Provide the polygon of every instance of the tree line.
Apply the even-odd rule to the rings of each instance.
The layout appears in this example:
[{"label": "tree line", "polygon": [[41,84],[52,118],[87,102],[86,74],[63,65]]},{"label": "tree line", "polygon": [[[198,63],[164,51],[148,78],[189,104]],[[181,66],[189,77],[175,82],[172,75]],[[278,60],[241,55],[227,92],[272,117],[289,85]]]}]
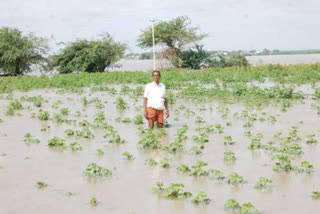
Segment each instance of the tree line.
[{"label": "tree line", "polygon": [[[66,43],[62,43],[63,47],[59,49],[58,53],[50,55],[48,54],[50,50],[47,38],[37,36],[31,33],[25,35],[19,29],[6,27],[0,27],[0,73],[7,75],[21,75],[31,71],[31,66],[35,64],[40,65],[42,69],[47,71],[55,69],[60,73],[85,72],[103,72],[124,56],[125,52],[128,48],[126,44],[116,40],[108,33],[102,34],[99,38],[91,40],[81,39]],[[158,53],[158,57],[170,60],[173,66],[180,68],[187,68],[198,69],[206,67],[248,66],[248,62],[243,54],[237,54],[229,56],[219,55],[213,58],[210,53],[198,43],[209,35],[205,33],[199,33],[199,27],[192,27],[190,18],[186,16],[181,16],[168,21],[155,20],[154,24],[155,34],[155,45],[159,46],[163,49]],[[151,49],[153,44],[152,37],[152,28],[150,26],[140,32],[137,41],[137,46],[146,49]]]}]

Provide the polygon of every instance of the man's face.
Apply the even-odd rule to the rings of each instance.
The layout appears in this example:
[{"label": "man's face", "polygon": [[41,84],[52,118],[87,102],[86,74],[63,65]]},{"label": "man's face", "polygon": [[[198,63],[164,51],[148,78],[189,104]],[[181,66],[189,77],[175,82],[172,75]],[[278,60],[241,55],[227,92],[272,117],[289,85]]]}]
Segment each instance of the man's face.
[{"label": "man's face", "polygon": [[153,72],[152,76],[154,81],[157,82],[159,82],[160,78],[159,74],[157,72]]}]

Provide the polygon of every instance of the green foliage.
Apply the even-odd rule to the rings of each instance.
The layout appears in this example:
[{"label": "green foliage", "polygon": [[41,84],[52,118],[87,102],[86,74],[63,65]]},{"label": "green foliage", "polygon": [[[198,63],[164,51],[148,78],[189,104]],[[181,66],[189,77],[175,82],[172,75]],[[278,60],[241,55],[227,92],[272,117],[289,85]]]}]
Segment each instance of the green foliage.
[{"label": "green foliage", "polygon": [[105,33],[100,40],[94,40],[90,41],[83,39],[68,43],[65,47],[61,49],[60,54],[54,55],[50,58],[50,67],[56,67],[60,73],[83,72],[104,72],[105,68],[110,66],[117,61],[123,56],[126,46],[119,42],[115,42],[113,38],[109,34]]},{"label": "green foliage", "polygon": [[24,142],[28,143],[28,144],[32,143],[36,143],[36,144],[40,143],[40,140],[35,138],[30,134],[32,133],[26,133],[24,136]]},{"label": "green foliage", "polygon": [[226,209],[230,209],[235,210],[240,208],[241,207],[239,203],[238,201],[237,203],[237,200],[233,198],[228,199],[225,203],[224,206]]},{"label": "green foliage", "polygon": [[104,155],[104,151],[100,148],[99,148],[96,150],[98,155],[100,156]]},{"label": "green foliage", "polygon": [[245,183],[245,181],[242,176],[241,177],[238,173],[234,172],[231,172],[229,175],[229,177],[227,181],[229,184],[233,184],[233,185],[241,183]]},{"label": "green foliage", "polygon": [[97,199],[94,197],[93,196],[90,200],[90,203],[92,207],[96,207],[97,203]]},{"label": "green foliage", "polygon": [[152,166],[154,166],[158,164],[157,161],[153,160],[155,159],[151,157],[145,160],[145,164]]},{"label": "green foliage", "polygon": [[224,152],[224,161],[235,161],[236,159],[234,152],[230,151],[228,152]]},{"label": "green foliage", "polygon": [[14,100],[10,101],[10,102],[6,112],[6,115],[13,116],[15,112],[15,110],[19,110],[23,109],[23,107],[21,103],[17,100]]},{"label": "green foliage", "polygon": [[197,204],[195,205],[204,204],[209,204],[211,201],[211,199],[207,197],[207,194],[205,192],[201,191],[199,191],[196,196],[196,197],[192,199],[192,203]]},{"label": "green foliage", "polygon": [[209,52],[203,49],[203,45],[200,45],[196,44],[195,46],[195,50],[191,49],[183,51],[181,55],[182,64],[181,66],[182,68],[186,68],[199,69],[203,67],[208,67],[210,64],[211,63],[210,56]]},{"label": "green foliage", "polygon": [[46,183],[42,181],[38,181],[37,184],[38,188],[41,189],[42,189],[48,186],[48,184],[46,184]]},{"label": "green foliage", "polygon": [[83,149],[81,145],[77,142],[73,142],[69,144],[69,148],[70,147],[72,151],[81,151]]},{"label": "green foliage", "polygon": [[138,125],[141,124],[143,124],[143,116],[140,114],[136,115],[133,119],[133,122]]},{"label": "green foliage", "polygon": [[272,183],[272,180],[265,177],[261,176],[255,185],[255,188],[258,189],[262,189],[266,187],[267,185]]},{"label": "green foliage", "polygon": [[147,149],[159,149],[161,146],[160,142],[156,137],[155,133],[150,129],[147,129],[146,133],[142,136],[138,143],[138,147],[140,148]]},{"label": "green foliage", "polygon": [[122,153],[122,156],[127,160],[133,160],[134,158],[134,156],[130,153],[127,151],[126,151]]},{"label": "green foliage", "polygon": [[126,103],[122,97],[118,97],[116,101],[116,107],[121,110],[127,109],[129,107],[127,101]]},{"label": "green foliage", "polygon": [[259,214],[261,213],[258,209],[253,206],[251,202],[243,203],[241,207],[240,203],[235,200],[237,199],[231,198],[227,200],[224,206],[225,208],[225,209],[229,210],[236,211],[236,213],[243,214]]},{"label": "green foliage", "polygon": [[312,194],[312,198],[315,199],[320,199],[320,191],[313,191]]},{"label": "green foliage", "polygon": [[63,148],[67,147],[65,145],[65,140],[61,138],[54,136],[54,137],[48,140],[48,146],[51,147],[58,147]]},{"label": "green foliage", "polygon": [[[169,21],[158,21],[154,24],[155,38],[155,44],[165,46],[166,48],[163,53],[175,66],[180,66],[181,62],[180,58],[182,53],[182,51],[187,44],[198,42],[207,36],[207,34],[197,34],[198,27],[190,27],[191,21],[188,16],[181,16],[176,18]],[[150,26],[139,35],[138,42],[138,46],[142,48],[151,48],[153,44],[152,35],[152,29]]]},{"label": "green foliage", "polygon": [[83,173],[85,173],[83,174],[90,177],[103,176],[110,176],[112,175],[112,171],[111,170],[104,167],[100,166],[97,164],[93,162],[89,164],[88,165],[86,169]]},{"label": "green foliage", "polygon": [[40,108],[38,115],[38,119],[41,120],[49,120],[50,115],[48,111],[44,111],[41,109]]},{"label": "green foliage", "polygon": [[21,31],[15,28],[1,27],[0,30],[0,69],[7,75],[20,75],[31,70],[31,65],[46,61],[44,56],[47,52],[49,48],[48,48],[46,39],[39,37],[37,37],[33,34],[29,34],[24,36]]},{"label": "green foliage", "polygon": [[153,187],[152,190],[154,193],[158,193],[161,196],[168,199],[180,199],[189,197],[193,194],[190,192],[188,192],[184,190],[184,184],[180,183],[173,183],[171,184],[166,188],[165,189],[162,182],[157,182],[156,185],[156,187]]}]

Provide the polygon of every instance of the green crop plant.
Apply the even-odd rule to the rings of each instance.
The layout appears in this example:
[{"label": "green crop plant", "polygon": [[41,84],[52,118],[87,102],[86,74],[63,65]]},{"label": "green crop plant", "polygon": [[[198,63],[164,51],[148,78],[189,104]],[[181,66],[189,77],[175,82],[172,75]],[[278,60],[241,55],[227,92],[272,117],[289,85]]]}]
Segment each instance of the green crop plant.
[{"label": "green crop plant", "polygon": [[49,120],[50,115],[48,111],[44,111],[41,109],[40,108],[38,115],[38,119],[41,120]]},{"label": "green crop plant", "polygon": [[239,175],[239,174],[235,172],[231,172],[229,175],[229,177],[227,181],[227,183],[235,185],[236,184],[243,183],[247,182],[243,179],[243,177]]},{"label": "green crop plant", "polygon": [[112,171],[111,170],[104,167],[100,166],[94,162],[90,163],[89,163],[87,167],[83,173],[85,175],[90,177],[105,176],[110,176],[112,175]]},{"label": "green crop plant", "polygon": [[167,199],[181,199],[189,197],[193,194],[184,190],[184,184],[180,183],[171,183],[166,189],[164,186],[162,182],[157,182],[155,187],[152,188],[153,193],[156,193],[163,197]]},{"label": "green crop plant", "polygon": [[116,107],[121,110],[125,110],[125,109],[129,108],[129,107],[128,103],[124,101],[125,100],[121,97],[118,97],[116,101]]},{"label": "green crop plant", "polygon": [[209,171],[204,169],[203,168],[209,165],[207,164],[209,163],[204,162],[200,160],[196,160],[198,161],[193,165],[191,167],[191,172],[188,174],[195,176],[207,176],[209,175]]},{"label": "green crop plant", "polygon": [[150,166],[154,166],[158,164],[158,162],[153,159],[155,158],[149,157],[151,158],[147,158],[145,161],[145,165],[146,164]]},{"label": "green crop plant", "polygon": [[26,133],[24,136],[24,142],[28,143],[28,144],[32,143],[36,143],[36,144],[40,143],[40,140],[35,138],[30,134],[32,133]]},{"label": "green crop plant", "polygon": [[272,183],[272,180],[265,177],[261,176],[255,185],[255,188],[258,189],[262,189],[267,187],[267,185]]},{"label": "green crop plant", "polygon": [[196,196],[192,199],[192,203],[196,204],[197,205],[201,204],[205,204],[205,205],[210,203],[211,201],[211,199],[207,197],[207,194],[205,192],[201,191],[199,191]]},{"label": "green crop plant", "polygon": [[220,180],[224,180],[225,178],[225,177],[222,171],[220,170],[214,169],[210,169],[209,171],[210,175],[212,175],[215,179]]},{"label": "green crop plant", "polygon": [[134,156],[130,153],[127,151],[123,152],[121,155],[127,160],[133,160],[134,158]]},{"label": "green crop plant", "polygon": [[242,214],[260,214],[261,212],[256,208],[251,204],[253,203],[248,202],[247,203],[243,203],[240,209],[239,208],[239,213]]},{"label": "green crop plant", "polygon": [[7,109],[6,114],[7,115],[11,116],[14,115],[15,110],[19,110],[23,109],[23,108],[22,104],[18,101],[20,100],[12,100],[12,102],[11,100]]},{"label": "green crop plant", "polygon": [[48,186],[48,184],[46,184],[46,183],[42,181],[39,181],[36,183],[39,189],[42,189]]},{"label": "green crop plant", "polygon": [[55,147],[64,148],[62,149],[66,148],[65,141],[64,139],[54,136],[54,137],[48,140],[48,146],[51,147]]},{"label": "green crop plant", "polygon": [[231,145],[235,144],[235,141],[233,140],[231,136],[224,136],[224,145]]},{"label": "green crop plant", "polygon": [[201,148],[200,150],[197,146],[193,146],[192,145],[191,150],[193,153],[199,155],[197,154],[202,154]]},{"label": "green crop plant", "polygon": [[239,203],[236,199],[232,198],[231,198],[227,199],[227,200],[224,205],[225,209],[232,210],[237,210],[241,207]]},{"label": "green crop plant", "polygon": [[70,147],[72,151],[81,151],[83,149],[81,145],[77,142],[73,142],[69,144],[69,148]]},{"label": "green crop plant", "polygon": [[309,173],[313,172],[314,168],[314,167],[310,162],[306,161],[303,161],[300,163],[300,167],[297,167],[297,171],[301,173],[304,172]]},{"label": "green crop plant", "polygon": [[308,144],[318,143],[317,142],[319,141],[315,138],[315,134],[309,134],[311,135],[306,135],[306,139],[307,137],[306,142]]},{"label": "green crop plant", "polygon": [[96,150],[98,155],[100,156],[104,155],[104,151],[100,148],[99,148]]},{"label": "green crop plant", "polygon": [[123,144],[127,142],[126,140],[121,138],[121,137],[118,133],[118,132],[114,130],[110,130],[109,133],[105,134],[103,137],[105,138],[109,138],[109,141],[107,142],[114,144]]},{"label": "green crop plant", "polygon": [[94,135],[89,128],[86,127],[81,130],[76,130],[75,133],[76,136],[86,138],[88,139],[96,137]]},{"label": "green crop plant", "polygon": [[312,194],[312,198],[315,199],[320,199],[320,191],[313,191]]},{"label": "green crop plant", "polygon": [[140,114],[136,115],[133,119],[134,124],[140,125],[138,124],[143,124],[143,116]]},{"label": "green crop plant", "polygon": [[138,143],[138,147],[140,148],[147,149],[157,149],[161,147],[160,141],[157,139],[155,133],[153,133],[149,128],[144,135],[141,138]]},{"label": "green crop plant", "polygon": [[236,159],[234,152],[230,151],[226,152],[224,152],[224,161],[235,161]]},{"label": "green crop plant", "polygon": [[74,134],[74,130],[70,129],[67,129],[63,132],[68,136],[73,136]]},{"label": "green crop plant", "polygon": [[97,203],[97,199],[94,197],[93,196],[90,200],[90,203],[92,207],[96,207]]},{"label": "green crop plant", "polygon": [[60,111],[61,114],[64,115],[69,115],[69,111],[70,112],[68,108],[61,108]]},{"label": "green crop plant", "polygon": [[191,170],[189,166],[184,164],[182,164],[178,166],[177,169],[178,171],[185,172],[190,172]]},{"label": "green crop plant", "polygon": [[273,165],[273,170],[276,171],[284,171],[288,172],[294,169],[294,167],[291,163],[291,160],[289,156],[280,154],[278,155],[276,155],[271,158],[274,160],[276,160],[276,162],[274,166]]},{"label": "green crop plant", "polygon": [[164,158],[160,161],[159,165],[164,168],[169,168],[170,166],[169,162],[171,162],[171,159],[169,158]]}]

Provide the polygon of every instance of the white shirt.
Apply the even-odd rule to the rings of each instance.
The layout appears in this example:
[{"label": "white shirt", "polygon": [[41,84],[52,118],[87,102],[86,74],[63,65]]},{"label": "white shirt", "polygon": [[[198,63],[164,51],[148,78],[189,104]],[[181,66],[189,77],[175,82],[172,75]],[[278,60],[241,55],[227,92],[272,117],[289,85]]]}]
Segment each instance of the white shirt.
[{"label": "white shirt", "polygon": [[145,86],[144,95],[144,97],[148,99],[147,102],[147,107],[151,107],[156,109],[159,110],[163,110],[165,109],[164,100],[167,96],[166,93],[166,89],[164,84],[159,82],[159,84],[158,84],[154,81],[150,83],[149,83]]}]

